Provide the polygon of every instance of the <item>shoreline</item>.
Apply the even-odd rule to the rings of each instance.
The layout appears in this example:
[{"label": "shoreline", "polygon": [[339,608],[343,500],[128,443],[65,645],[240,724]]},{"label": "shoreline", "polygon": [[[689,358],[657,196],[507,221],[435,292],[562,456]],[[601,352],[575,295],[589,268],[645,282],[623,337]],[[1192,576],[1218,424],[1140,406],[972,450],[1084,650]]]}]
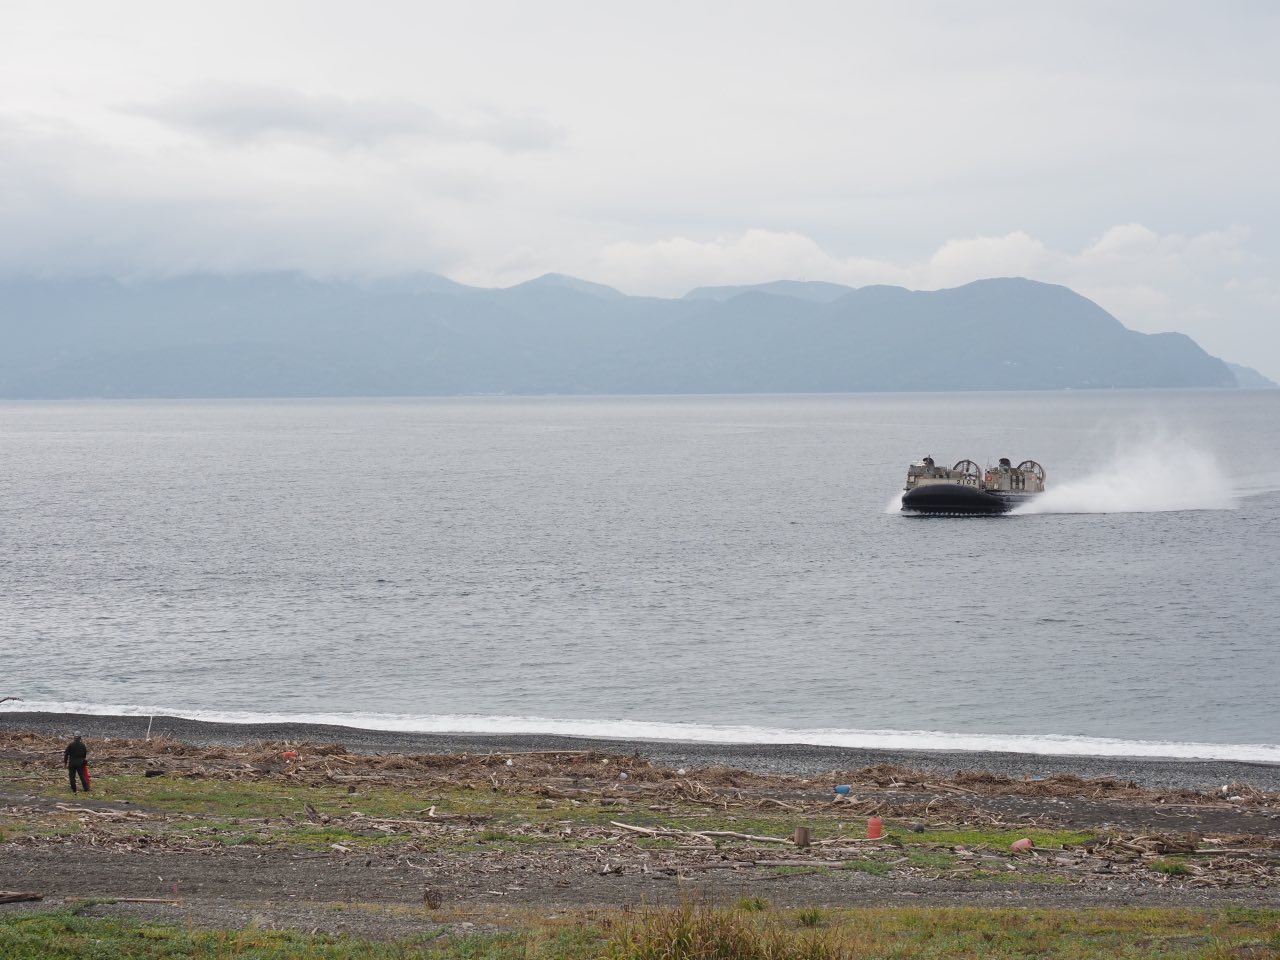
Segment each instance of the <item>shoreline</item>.
[{"label": "shoreline", "polygon": [[[151,728],[152,737],[168,737],[198,746],[236,745],[267,740],[344,744],[351,752],[418,754],[513,753],[553,750],[640,754],[657,765],[674,769],[725,766],[756,772],[818,778],[839,771],[885,764],[952,774],[959,770],[987,772],[1016,779],[1070,774],[1087,779],[1111,778],[1148,787],[1213,791],[1225,784],[1242,783],[1267,791],[1280,791],[1280,764],[1238,761],[1048,755],[1011,752],[850,748],[801,744],[761,744],[601,738],[528,733],[494,734],[397,732],[308,723],[226,723],[156,715]],[[0,730],[32,732],[62,736],[77,730],[89,738],[144,739],[149,718],[137,716],[0,711]]]}]

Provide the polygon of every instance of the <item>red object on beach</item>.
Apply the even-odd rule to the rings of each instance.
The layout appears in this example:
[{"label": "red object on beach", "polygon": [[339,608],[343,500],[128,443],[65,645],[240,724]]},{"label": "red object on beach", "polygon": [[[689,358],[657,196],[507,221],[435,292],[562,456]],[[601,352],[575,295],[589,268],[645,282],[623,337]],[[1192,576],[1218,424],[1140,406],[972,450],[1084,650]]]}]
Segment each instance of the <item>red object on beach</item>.
[{"label": "red object on beach", "polygon": [[873,816],[868,820],[867,827],[867,835],[868,839],[879,839],[882,835],[882,820],[877,816]]},{"label": "red object on beach", "polygon": [[1033,846],[1033,841],[1029,838],[1023,838],[1013,842],[1010,846],[1011,850],[1017,853],[1029,851]]},{"label": "red object on beach", "polygon": [[286,751],[281,754],[282,759],[290,760],[297,759],[299,755],[296,751]]}]

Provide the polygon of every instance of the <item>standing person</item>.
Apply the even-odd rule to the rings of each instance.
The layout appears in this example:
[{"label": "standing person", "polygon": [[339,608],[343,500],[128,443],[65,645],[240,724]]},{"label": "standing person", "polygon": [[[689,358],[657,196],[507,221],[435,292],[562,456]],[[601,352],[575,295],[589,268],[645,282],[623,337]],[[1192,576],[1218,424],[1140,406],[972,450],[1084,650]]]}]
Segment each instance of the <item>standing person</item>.
[{"label": "standing person", "polygon": [[77,792],[77,774],[85,792],[90,792],[90,781],[87,764],[87,746],[83,743],[80,733],[75,733],[73,741],[67,746],[64,752],[64,764],[68,771],[70,786],[72,793]]}]

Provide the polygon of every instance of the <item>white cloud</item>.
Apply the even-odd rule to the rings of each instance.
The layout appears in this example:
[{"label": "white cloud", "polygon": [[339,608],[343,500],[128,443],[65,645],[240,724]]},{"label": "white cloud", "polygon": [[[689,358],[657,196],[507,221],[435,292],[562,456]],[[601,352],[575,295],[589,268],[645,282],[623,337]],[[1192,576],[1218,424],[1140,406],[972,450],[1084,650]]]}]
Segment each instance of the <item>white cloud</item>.
[{"label": "white cloud", "polygon": [[451,143],[483,143],[505,151],[537,150],[550,148],[562,140],[564,132],[539,117],[507,116],[489,112],[467,119],[448,119],[423,104],[401,99],[352,98],[330,95],[314,95],[287,88],[244,84],[208,84],[190,88],[164,100],[127,107],[126,111],[208,137],[233,142],[291,139],[339,147],[370,146],[390,141],[415,140]]},{"label": "white cloud", "polygon": [[[609,244],[584,268],[593,278],[632,291],[674,296],[698,285],[754,283],[772,279],[822,280],[856,286],[883,283],[918,289],[943,289],[986,277],[1017,276],[1066,285],[1098,302],[1131,328],[1151,333],[1173,330],[1189,333],[1211,351],[1241,361],[1257,355],[1258,338],[1252,322],[1276,304],[1276,285],[1266,276],[1263,263],[1248,250],[1249,230],[1238,225],[1194,236],[1162,235],[1141,224],[1123,224],[1110,228],[1078,251],[1054,249],[1024,231],[946,241],[928,258],[898,261],[834,255],[805,235],[753,229],[736,236],[699,242],[679,236],[645,244],[630,242]],[[1262,339],[1266,357],[1275,356],[1273,341]],[[1274,359],[1262,363],[1279,374]]]},{"label": "white cloud", "polygon": [[1051,270],[1054,254],[1045,248],[1044,244],[1022,231],[1017,231],[1004,236],[978,237],[947,241],[926,263],[913,271],[924,285],[932,287],[954,286],[980,277],[1001,276],[1034,276]]}]

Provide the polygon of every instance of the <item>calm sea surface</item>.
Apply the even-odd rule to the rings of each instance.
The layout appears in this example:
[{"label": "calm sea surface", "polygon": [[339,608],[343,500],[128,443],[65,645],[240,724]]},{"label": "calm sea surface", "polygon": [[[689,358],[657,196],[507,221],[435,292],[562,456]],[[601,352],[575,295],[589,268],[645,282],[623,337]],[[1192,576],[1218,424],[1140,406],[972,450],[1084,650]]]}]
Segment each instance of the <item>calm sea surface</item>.
[{"label": "calm sea surface", "polygon": [[[700,738],[1161,753],[1280,759],[1280,391],[805,397],[0,404],[0,695],[22,695],[25,709],[159,710],[206,718],[304,717],[406,729],[529,730]],[[905,518],[891,508],[909,461],[930,453],[941,461],[1037,458],[1049,471],[1045,513],[982,519]]]}]

